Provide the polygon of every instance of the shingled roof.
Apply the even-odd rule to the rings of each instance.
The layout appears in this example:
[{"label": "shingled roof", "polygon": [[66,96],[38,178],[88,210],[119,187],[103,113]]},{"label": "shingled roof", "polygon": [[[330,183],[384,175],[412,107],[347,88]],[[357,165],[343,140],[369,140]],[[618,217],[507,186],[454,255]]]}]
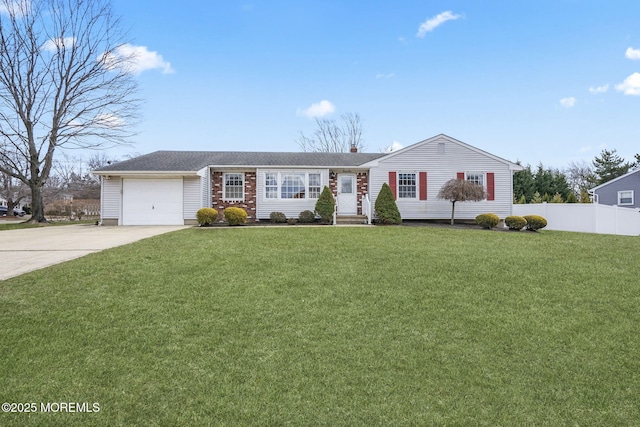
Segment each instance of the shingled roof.
[{"label": "shingled roof", "polygon": [[386,153],[322,153],[300,152],[220,152],[198,151],[158,151],[100,168],[94,172],[188,172],[200,170],[207,166],[223,166],[277,167],[281,166],[288,167],[356,167],[384,156]]}]

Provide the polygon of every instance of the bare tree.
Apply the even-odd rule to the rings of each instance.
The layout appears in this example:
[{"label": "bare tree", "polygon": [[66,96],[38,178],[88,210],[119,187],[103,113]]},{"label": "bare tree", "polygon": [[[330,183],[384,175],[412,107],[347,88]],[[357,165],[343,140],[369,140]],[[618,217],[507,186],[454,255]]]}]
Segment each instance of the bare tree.
[{"label": "bare tree", "polygon": [[442,186],[438,194],[437,198],[452,201],[451,225],[454,225],[455,203],[457,202],[472,201],[479,201],[486,198],[486,192],[483,186],[471,181],[460,179],[451,179]]},{"label": "bare tree", "polygon": [[354,149],[358,151],[362,151],[364,147],[364,141],[362,137],[362,125],[360,117],[357,113],[346,113],[341,115],[342,123],[339,123],[332,119],[315,119],[316,127],[311,137],[305,136],[302,132],[296,141],[304,152],[331,152],[335,153],[348,152]]},{"label": "bare tree", "polygon": [[[99,148],[126,143],[131,134],[130,127],[135,121],[139,100],[135,98],[136,83],[131,72],[133,57],[126,52],[119,27],[119,19],[113,15],[109,0],[0,0],[0,171],[20,180],[30,188],[32,201],[32,222],[45,222],[42,189],[51,173],[54,153],[57,149],[72,148]],[[27,164],[26,171],[20,168],[20,160]]]},{"label": "bare tree", "polygon": [[564,173],[567,178],[569,186],[576,196],[579,196],[594,186],[596,179],[595,171],[591,164],[583,160],[580,162],[571,162]]}]

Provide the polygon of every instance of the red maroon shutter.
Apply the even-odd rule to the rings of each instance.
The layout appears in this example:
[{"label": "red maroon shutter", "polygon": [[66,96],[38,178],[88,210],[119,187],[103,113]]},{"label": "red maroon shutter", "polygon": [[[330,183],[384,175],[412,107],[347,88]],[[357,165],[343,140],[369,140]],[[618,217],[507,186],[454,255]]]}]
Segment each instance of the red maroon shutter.
[{"label": "red maroon shutter", "polygon": [[486,174],[487,176],[487,200],[491,201],[495,200],[495,182],[494,173],[490,172]]},{"label": "red maroon shutter", "polygon": [[465,176],[464,178],[464,172],[458,172],[457,175],[457,179],[464,180]]},{"label": "red maroon shutter", "polygon": [[419,186],[420,192],[419,199],[422,200],[427,200],[427,172],[419,172]]},{"label": "red maroon shutter", "polygon": [[394,200],[397,199],[397,185],[396,172],[389,172],[389,185],[392,191],[394,198]]}]

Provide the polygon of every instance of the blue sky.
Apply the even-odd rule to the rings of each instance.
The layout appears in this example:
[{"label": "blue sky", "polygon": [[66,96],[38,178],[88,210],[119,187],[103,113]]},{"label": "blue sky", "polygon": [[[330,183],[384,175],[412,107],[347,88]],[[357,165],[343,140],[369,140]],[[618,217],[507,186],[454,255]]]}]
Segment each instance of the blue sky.
[{"label": "blue sky", "polygon": [[573,161],[590,160],[604,148],[613,149],[629,160],[640,150],[640,1],[541,0],[537,1],[292,1],[199,1],[165,2],[114,0],[115,11],[121,15],[134,45],[144,47],[146,60],[137,77],[145,101],[134,147],[109,150],[108,156],[166,150],[300,151],[295,141],[301,131],[309,135],[314,129],[313,115],[337,119],[343,112],[359,113],[363,123],[366,151],[378,152],[395,143],[405,146],[442,133],[510,160],[563,168]]}]

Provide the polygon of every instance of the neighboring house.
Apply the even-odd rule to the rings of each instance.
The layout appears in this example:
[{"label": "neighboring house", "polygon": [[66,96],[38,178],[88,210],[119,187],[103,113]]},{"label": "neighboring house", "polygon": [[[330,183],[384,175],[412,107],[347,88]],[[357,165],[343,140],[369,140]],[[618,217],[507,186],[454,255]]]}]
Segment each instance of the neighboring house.
[{"label": "neighboring house", "polygon": [[313,209],[323,186],[329,186],[337,198],[337,216],[361,215],[370,220],[373,205],[383,183],[388,183],[394,193],[403,219],[446,219],[450,217],[451,202],[436,199],[438,192],[445,182],[453,178],[472,180],[486,187],[488,195],[485,201],[461,203],[456,206],[456,219],[472,219],[480,213],[494,212],[502,218],[511,214],[513,191],[513,171],[523,170],[520,166],[442,134],[391,153],[307,153],[159,151],[101,168],[93,172],[101,177],[101,216],[103,225],[196,224],[196,211],[203,207],[214,207],[222,220],[224,209],[231,206],[240,207],[247,211],[249,221],[268,220],[271,212],[283,212],[288,217],[297,217],[301,211]]},{"label": "neighboring house", "polygon": [[636,208],[640,208],[640,200],[637,199],[640,195],[640,169],[636,169],[621,176],[598,186],[589,191],[594,195],[594,202],[606,205]]}]

